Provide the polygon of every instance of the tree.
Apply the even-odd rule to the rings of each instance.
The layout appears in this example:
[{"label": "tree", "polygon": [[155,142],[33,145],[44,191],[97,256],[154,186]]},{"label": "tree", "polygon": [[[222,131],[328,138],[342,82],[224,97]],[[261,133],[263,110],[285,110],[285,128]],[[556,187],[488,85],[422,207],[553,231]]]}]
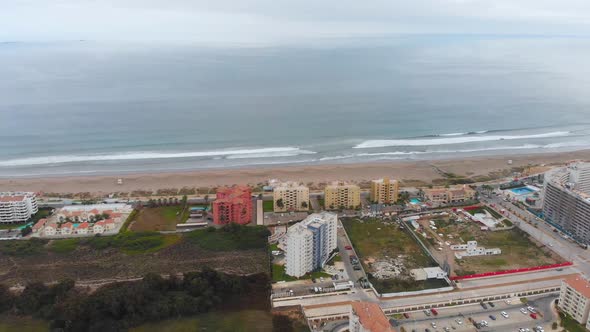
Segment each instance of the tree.
[{"label": "tree", "polygon": [[276,202],[276,206],[281,209],[284,208],[284,203],[282,198],[278,199]]},{"label": "tree", "polygon": [[21,229],[21,236],[24,237],[30,234],[31,232],[32,234],[32,228],[29,226],[24,227],[26,228]]},{"label": "tree", "polygon": [[307,201],[303,201],[301,204],[301,205],[303,209],[307,209],[308,208],[308,204]]}]

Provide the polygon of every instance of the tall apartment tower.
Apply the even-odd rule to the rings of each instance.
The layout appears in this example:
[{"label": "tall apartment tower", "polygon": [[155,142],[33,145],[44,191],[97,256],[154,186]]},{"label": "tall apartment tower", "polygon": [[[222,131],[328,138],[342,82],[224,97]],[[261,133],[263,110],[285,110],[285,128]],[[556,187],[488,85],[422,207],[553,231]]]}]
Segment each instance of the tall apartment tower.
[{"label": "tall apartment tower", "polygon": [[287,183],[282,183],[274,187],[273,191],[274,209],[275,212],[300,211],[309,211],[309,188],[294,182],[285,182]]},{"label": "tall apartment tower", "polygon": [[286,249],[285,262],[287,274],[296,277],[300,277],[309,272],[322,268],[328,260],[331,252],[335,250],[337,246],[337,215],[333,213],[325,212],[310,215],[302,221],[292,226],[287,230],[286,241]]},{"label": "tall apartment tower", "polygon": [[350,209],[354,209],[360,206],[360,190],[359,186],[351,184],[334,183],[325,187],[324,194],[324,202],[326,210],[331,210],[343,208]]},{"label": "tall apartment tower", "polygon": [[398,200],[399,190],[399,184],[397,180],[391,180],[387,177],[385,178],[371,181],[371,186],[370,197],[371,201],[380,204],[390,204],[394,203]]},{"label": "tall apartment tower", "polygon": [[35,194],[31,192],[0,192],[0,223],[21,223],[25,222],[31,218],[31,216],[38,212],[38,208]]}]

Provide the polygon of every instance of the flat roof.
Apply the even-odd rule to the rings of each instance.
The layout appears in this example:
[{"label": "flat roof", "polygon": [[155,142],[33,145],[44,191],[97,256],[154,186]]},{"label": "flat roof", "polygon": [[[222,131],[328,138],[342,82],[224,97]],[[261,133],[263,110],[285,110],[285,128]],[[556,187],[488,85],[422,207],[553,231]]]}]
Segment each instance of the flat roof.
[{"label": "flat roof", "polygon": [[572,288],[574,289],[583,295],[587,298],[590,298],[590,282],[582,277],[582,275],[578,274],[579,275],[570,276],[564,279],[563,281]]}]

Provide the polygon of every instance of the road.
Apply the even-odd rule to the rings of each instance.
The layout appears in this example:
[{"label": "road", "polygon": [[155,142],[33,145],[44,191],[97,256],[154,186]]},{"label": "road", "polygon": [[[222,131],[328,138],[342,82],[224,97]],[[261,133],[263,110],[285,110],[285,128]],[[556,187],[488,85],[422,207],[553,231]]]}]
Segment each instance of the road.
[{"label": "road", "polygon": [[494,204],[498,210],[502,208],[506,210],[506,216],[518,227],[529,234],[539,242],[545,245],[565,259],[574,263],[574,267],[579,273],[583,273],[586,277],[590,277],[590,251],[582,248],[577,244],[571,240],[566,239],[560,236],[558,232],[554,232],[554,227],[538,218],[531,213],[520,208],[509,202],[506,202],[499,197],[491,197],[489,198],[484,198],[483,202],[489,204]]}]

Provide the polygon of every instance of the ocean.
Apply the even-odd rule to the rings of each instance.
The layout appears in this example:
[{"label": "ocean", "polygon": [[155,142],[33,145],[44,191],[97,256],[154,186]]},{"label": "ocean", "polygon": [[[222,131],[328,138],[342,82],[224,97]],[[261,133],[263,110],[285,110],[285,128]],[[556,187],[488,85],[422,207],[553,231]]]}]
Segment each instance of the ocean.
[{"label": "ocean", "polygon": [[590,39],[569,37],[510,36],[404,35],[362,39],[320,40],[303,45],[208,47],[174,44],[159,45],[108,43],[83,41],[51,43],[0,43],[0,143],[0,177],[25,177],[82,175],[245,167],[258,167],[266,165],[355,163],[374,161],[461,158],[468,156],[529,154],[586,149],[590,147],[590,67],[585,63],[590,56]]}]

